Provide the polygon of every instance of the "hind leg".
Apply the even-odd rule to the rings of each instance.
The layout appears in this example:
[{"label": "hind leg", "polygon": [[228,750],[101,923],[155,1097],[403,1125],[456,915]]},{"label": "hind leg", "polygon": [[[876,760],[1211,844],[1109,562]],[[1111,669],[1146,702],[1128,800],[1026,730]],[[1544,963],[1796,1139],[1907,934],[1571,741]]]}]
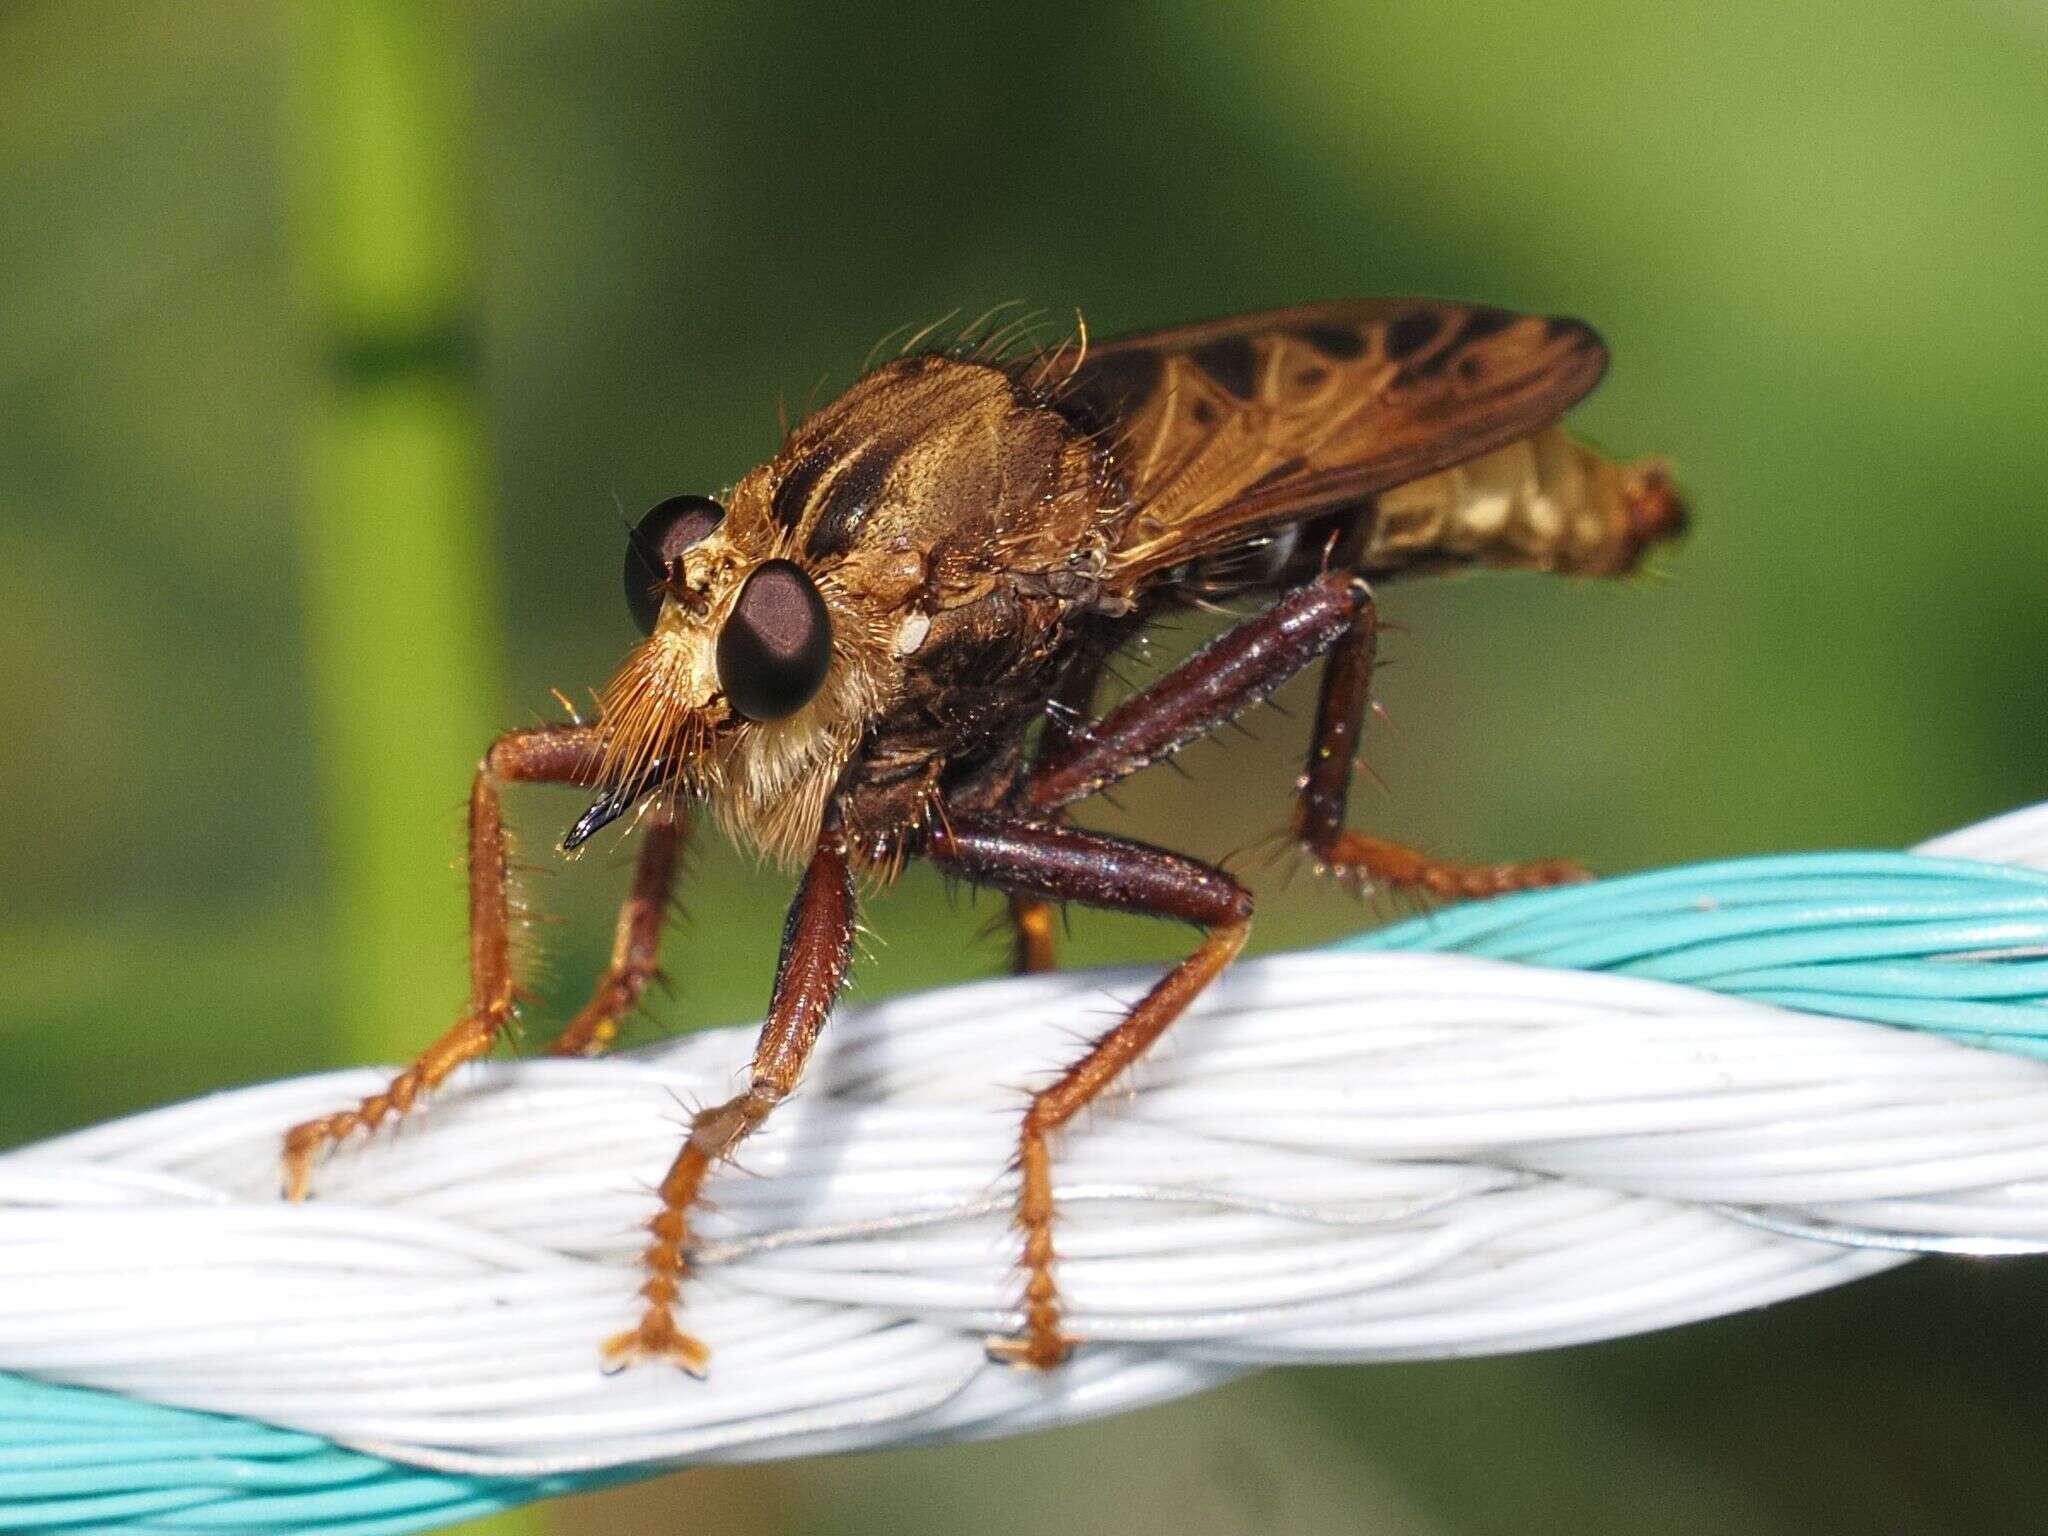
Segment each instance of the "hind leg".
[{"label": "hind leg", "polygon": [[1563,860],[1492,863],[1473,863],[1437,858],[1409,846],[1354,830],[1345,825],[1349,789],[1369,697],[1376,647],[1376,611],[1368,604],[1357,611],[1343,637],[1331,649],[1325,664],[1311,742],[1293,820],[1293,833],[1322,869],[1352,884],[1422,890],[1444,898],[1476,898],[1588,879],[1579,865]]}]

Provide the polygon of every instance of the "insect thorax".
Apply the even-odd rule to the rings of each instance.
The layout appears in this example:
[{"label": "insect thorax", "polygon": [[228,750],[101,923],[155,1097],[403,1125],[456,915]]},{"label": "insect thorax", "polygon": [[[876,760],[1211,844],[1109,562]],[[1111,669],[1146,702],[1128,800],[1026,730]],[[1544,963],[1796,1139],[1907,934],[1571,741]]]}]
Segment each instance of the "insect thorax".
[{"label": "insect thorax", "polygon": [[[1055,681],[1079,621],[1099,591],[1091,578],[1121,519],[1121,502],[1105,493],[1100,458],[1087,437],[1004,373],[977,363],[937,356],[901,359],[870,375],[798,427],[774,459],[733,491],[732,521],[765,529],[776,550],[813,573],[831,611],[835,634],[834,678],[822,698],[863,701],[857,732],[837,721],[830,758],[808,737],[801,752],[747,754],[783,770],[733,780],[720,813],[742,838],[784,858],[792,851],[787,805],[812,806],[837,789],[862,854],[887,859],[925,825],[937,800],[990,799],[1006,786]],[[793,746],[807,722],[799,716],[781,733]]]}]

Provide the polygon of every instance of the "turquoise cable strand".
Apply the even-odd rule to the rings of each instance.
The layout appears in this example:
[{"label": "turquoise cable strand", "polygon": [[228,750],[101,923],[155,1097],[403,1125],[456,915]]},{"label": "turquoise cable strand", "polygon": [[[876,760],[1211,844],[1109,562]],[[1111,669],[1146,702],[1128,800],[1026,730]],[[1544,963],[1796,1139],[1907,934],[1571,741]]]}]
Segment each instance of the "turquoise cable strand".
[{"label": "turquoise cable strand", "polygon": [[1556,967],[1606,971],[1684,984],[1800,1010],[1895,1025],[2030,1056],[2048,1054],[2048,873],[2023,867],[1880,853],[1774,856],[1697,865],[1469,904],[1344,941],[1337,949],[1451,952]]},{"label": "turquoise cable strand", "polygon": [[[1766,857],[1697,865],[1464,905],[1342,942],[1337,949],[1447,952],[1653,978],[1813,1012],[1892,1024],[2027,1056],[2048,1056],[2048,871],[1901,854],[1876,853]],[[530,1480],[445,1475],[397,1465],[293,1431],[0,1374],[0,1531],[225,1534],[287,1532],[374,1536],[440,1527],[549,1496],[630,1479],[631,1471]]]},{"label": "turquoise cable strand", "polygon": [[627,1480],[619,1474],[520,1480],[457,1476],[405,1467],[272,1425],[151,1404],[87,1389],[57,1386],[0,1373],[0,1532],[236,1533],[332,1533],[336,1536],[381,1536],[446,1526],[555,1495]]}]

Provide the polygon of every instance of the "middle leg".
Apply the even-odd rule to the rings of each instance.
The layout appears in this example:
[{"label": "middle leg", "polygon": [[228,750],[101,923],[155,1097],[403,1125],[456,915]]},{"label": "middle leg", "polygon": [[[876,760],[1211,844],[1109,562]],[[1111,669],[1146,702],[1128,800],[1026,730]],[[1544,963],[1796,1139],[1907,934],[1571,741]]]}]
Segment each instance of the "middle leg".
[{"label": "middle leg", "polygon": [[1060,1329],[1061,1309],[1055,1276],[1054,1205],[1049,1138],[1096,1098],[1150,1047],[1243,948],[1252,914],[1251,895],[1225,872],[1190,858],[1132,841],[1019,819],[961,816],[939,824],[925,852],[936,864],[969,880],[1054,901],[1076,900],[1086,904],[1179,919],[1204,929],[1201,945],[1160,981],[1051,1086],[1034,1094],[1019,1130],[1017,1223],[1024,1233],[1025,1296],[1023,1337],[993,1343],[990,1352],[1014,1363],[1047,1370],[1065,1360],[1074,1342]]},{"label": "middle leg", "polygon": [[661,1208],[646,1225],[651,1237],[641,1260],[648,1275],[639,1292],[646,1305],[637,1326],[606,1341],[602,1352],[607,1365],[616,1368],[644,1359],[662,1359],[700,1376],[708,1363],[709,1349],[678,1326],[675,1314],[688,1264],[689,1212],[698,1203],[705,1180],[795,1087],[848,971],[855,925],[855,900],[847,843],[836,812],[831,811],[788,915],[770,1007],[758,1040],[748,1088],[725,1103],[697,1111],[684,1144],[659,1187]]}]

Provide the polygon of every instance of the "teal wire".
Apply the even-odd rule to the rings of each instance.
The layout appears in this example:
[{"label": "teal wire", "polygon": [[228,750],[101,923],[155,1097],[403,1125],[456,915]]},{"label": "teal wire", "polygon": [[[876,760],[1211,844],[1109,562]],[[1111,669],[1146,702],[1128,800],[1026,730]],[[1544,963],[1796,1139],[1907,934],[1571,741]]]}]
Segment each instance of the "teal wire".
[{"label": "teal wire", "polygon": [[144,1492],[74,1496],[27,1502],[0,1501],[0,1530],[15,1532],[55,1530],[84,1530],[103,1532],[150,1529],[151,1518],[214,1502],[221,1496],[220,1492],[205,1487],[155,1490]]},{"label": "teal wire", "polygon": [[1663,870],[1576,887],[1518,894],[1434,913],[1338,944],[1338,950],[1453,951],[1495,959],[1617,973],[1695,986],[1759,1002],[1910,1028],[2034,1057],[2048,1050],[2048,871],[1900,854],[1774,856]]},{"label": "teal wire", "polygon": [[377,1536],[446,1526],[549,1497],[630,1480],[635,1471],[538,1479],[477,1477],[424,1471],[332,1445],[319,1437],[253,1421],[201,1413],[0,1373],[0,1532],[178,1533],[182,1536],[246,1536],[251,1531]]},{"label": "teal wire", "polygon": [[[2019,1055],[2048,1058],[2048,871],[1890,852],[1759,857],[1680,867],[1577,886],[1512,895],[1431,913],[1333,946],[1338,950],[1448,952],[1678,982],[1753,1001],[1908,1028]],[[540,1479],[474,1478],[397,1465],[295,1431],[0,1374],[0,1531],[245,1536],[253,1530],[319,1536],[391,1536],[455,1523],[558,1494],[625,1481],[649,1469]]]}]

